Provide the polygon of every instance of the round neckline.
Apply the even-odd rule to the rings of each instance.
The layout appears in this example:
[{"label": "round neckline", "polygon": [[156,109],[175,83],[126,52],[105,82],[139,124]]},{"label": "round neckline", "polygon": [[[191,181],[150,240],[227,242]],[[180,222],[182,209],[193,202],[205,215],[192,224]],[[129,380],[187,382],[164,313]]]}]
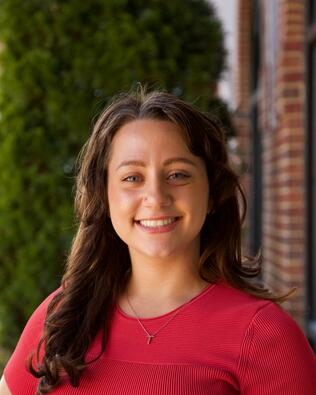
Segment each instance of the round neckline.
[{"label": "round neckline", "polygon": [[[184,303],[176,308],[170,311],[158,316],[144,318],[140,317],[139,319],[143,322],[157,320],[167,317],[173,314],[178,310],[182,309],[190,305],[199,299],[211,290],[216,286],[216,283],[210,283],[195,296],[188,301]],[[138,319],[125,313],[117,303],[116,302],[115,307],[116,311],[123,317],[126,319],[133,321],[138,321]]]}]

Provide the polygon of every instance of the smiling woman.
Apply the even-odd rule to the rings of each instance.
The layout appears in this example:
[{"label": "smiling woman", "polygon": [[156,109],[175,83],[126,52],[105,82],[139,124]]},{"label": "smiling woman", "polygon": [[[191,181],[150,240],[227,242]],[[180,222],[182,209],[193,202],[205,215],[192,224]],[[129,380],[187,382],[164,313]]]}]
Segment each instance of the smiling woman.
[{"label": "smiling woman", "polygon": [[[199,235],[207,214],[209,203],[208,181],[206,167],[203,160],[191,153],[184,139],[182,131],[173,122],[162,120],[141,119],[125,124],[116,134],[112,143],[108,171],[108,196],[110,216],[115,231],[128,247],[132,266],[138,265],[141,269],[142,277],[140,281],[151,287],[162,283],[156,279],[151,285],[148,277],[144,282],[145,267],[151,270],[154,261],[162,280],[170,277],[166,274],[171,270],[164,265],[159,265],[158,261],[163,258],[169,257],[174,272],[179,265],[179,277],[186,269],[191,271],[193,264],[198,269],[197,263],[199,259],[200,242]],[[136,291],[141,285],[133,284]]]},{"label": "smiling woman", "polygon": [[278,306],[287,296],[277,296],[254,280],[261,271],[257,259],[243,259],[241,253],[241,229],[245,199],[237,177],[229,165],[223,132],[209,117],[176,97],[163,92],[140,93],[119,96],[102,113],[80,155],[76,189],[75,207],[79,224],[60,288],[47,298],[32,315],[6,368],[0,386],[0,394],[24,395],[50,393],[68,395],[72,394],[213,395],[311,395],[316,387],[316,359],[304,335],[294,321]]}]

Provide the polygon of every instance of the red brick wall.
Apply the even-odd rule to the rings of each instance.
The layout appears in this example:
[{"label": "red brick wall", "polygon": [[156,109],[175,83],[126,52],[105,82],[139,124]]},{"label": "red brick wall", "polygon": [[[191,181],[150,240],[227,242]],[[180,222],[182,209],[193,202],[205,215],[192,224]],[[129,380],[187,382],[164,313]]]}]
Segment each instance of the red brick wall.
[{"label": "red brick wall", "polygon": [[[284,292],[293,286],[298,287],[298,292],[284,305],[304,328],[305,297],[304,268],[305,207],[304,202],[304,99],[305,95],[304,78],[305,69],[304,58],[304,17],[305,13],[304,2],[300,0],[282,0],[279,4],[277,12],[278,26],[278,48],[275,61],[275,80],[274,97],[266,94],[269,83],[269,69],[264,56],[261,71],[261,84],[262,88],[260,100],[260,120],[262,131],[263,153],[263,233],[264,279],[277,291]],[[276,114],[275,125],[269,122],[271,99]],[[262,1],[262,11],[266,22],[268,17],[266,3]],[[262,53],[266,55],[269,49],[265,48]]]},{"label": "red brick wall", "polygon": [[[304,101],[305,94],[304,79],[305,68],[304,59],[304,44],[305,8],[303,0],[281,0],[274,3],[274,18],[271,12],[272,1],[260,0],[260,24],[261,40],[258,99],[259,111],[259,128],[261,130],[262,146],[262,244],[264,281],[275,291],[283,293],[293,286],[298,287],[298,291],[284,306],[304,329],[304,316],[306,303],[305,294],[304,263],[305,259],[304,242],[305,235],[304,176]],[[250,27],[253,22],[251,15],[251,0],[239,0],[238,21],[238,51],[236,81],[237,106],[235,120],[243,153],[243,158],[246,163],[251,164],[250,137],[251,139],[249,116],[251,94],[250,79],[250,65],[252,60],[250,50]],[[244,183],[249,194],[251,190],[251,168],[244,176]],[[251,231],[248,226],[245,231],[248,235]]]}]

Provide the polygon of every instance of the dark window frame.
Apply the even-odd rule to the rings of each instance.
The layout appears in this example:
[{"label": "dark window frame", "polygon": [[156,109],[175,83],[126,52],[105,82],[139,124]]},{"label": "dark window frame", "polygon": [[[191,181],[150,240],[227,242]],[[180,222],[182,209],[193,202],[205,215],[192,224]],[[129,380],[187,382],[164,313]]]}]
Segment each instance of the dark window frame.
[{"label": "dark window frame", "polygon": [[251,25],[251,98],[250,112],[251,132],[251,152],[252,150],[251,158],[252,188],[249,201],[250,205],[250,251],[252,255],[256,255],[261,250],[262,236],[262,181],[261,134],[258,122],[258,91],[259,73],[261,49],[260,46],[260,34],[261,30],[260,25],[260,4],[258,0],[254,0],[252,6],[252,14],[251,19],[253,22]]}]

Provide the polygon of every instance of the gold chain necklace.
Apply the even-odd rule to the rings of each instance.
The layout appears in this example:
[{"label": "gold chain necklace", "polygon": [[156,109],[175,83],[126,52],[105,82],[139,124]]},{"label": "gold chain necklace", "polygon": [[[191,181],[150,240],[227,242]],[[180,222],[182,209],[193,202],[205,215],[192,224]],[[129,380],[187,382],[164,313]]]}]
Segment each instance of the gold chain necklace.
[{"label": "gold chain necklace", "polygon": [[143,330],[146,334],[147,338],[147,345],[148,343],[149,345],[156,335],[170,323],[170,321],[174,319],[185,304],[179,307],[173,315],[165,322],[163,326],[159,328],[156,332],[152,333],[149,332],[144,325],[140,319],[137,313],[133,307],[130,301],[127,292],[126,297],[127,295],[127,301],[131,309],[134,313],[139,324]]}]

